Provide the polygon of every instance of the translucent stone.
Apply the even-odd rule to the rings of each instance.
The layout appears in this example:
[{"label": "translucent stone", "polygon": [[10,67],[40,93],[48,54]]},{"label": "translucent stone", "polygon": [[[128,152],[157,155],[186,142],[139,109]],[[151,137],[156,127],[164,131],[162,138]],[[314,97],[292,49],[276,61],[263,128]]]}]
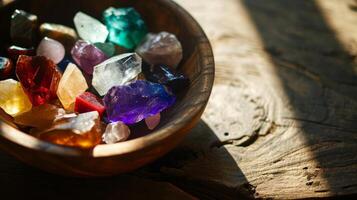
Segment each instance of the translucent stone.
[{"label": "translucent stone", "polygon": [[11,27],[10,32],[11,38],[14,43],[18,45],[25,46],[31,46],[35,44],[38,25],[38,20],[37,16],[26,12],[22,10],[15,10],[11,17]]},{"label": "translucent stone", "polygon": [[115,45],[111,43],[94,43],[94,45],[105,53],[108,57],[112,57],[115,54],[116,50]]},{"label": "translucent stone", "polygon": [[63,25],[50,23],[42,23],[40,27],[40,33],[42,37],[48,37],[58,41],[65,47],[66,51],[70,52],[70,51],[74,45],[78,38],[77,34],[75,30],[69,27]]},{"label": "translucent stone", "polygon": [[108,31],[105,25],[104,26],[101,22],[94,18],[82,12],[77,12],[74,18],[74,23],[79,36],[84,40],[85,40],[92,43],[101,42],[101,43],[105,42],[108,36]]},{"label": "translucent stone", "polygon": [[98,112],[94,111],[95,112],[90,112],[84,113],[77,115],[70,115],[67,117],[63,117],[55,122],[52,127],[48,129],[37,134],[39,138],[56,144],[75,147],[87,148],[91,148],[101,143],[102,129]]},{"label": "translucent stone", "polygon": [[13,62],[9,59],[4,57],[0,57],[0,80],[3,80],[9,78],[12,74],[14,70]]},{"label": "translucent stone", "polygon": [[25,48],[13,45],[14,46],[10,46],[7,50],[7,52],[10,58],[15,64],[17,61],[19,56],[21,55],[34,56],[35,54],[35,49],[33,47],[27,48]]},{"label": "translucent stone", "polygon": [[102,136],[102,140],[107,144],[112,144],[120,142],[127,140],[130,134],[130,130],[128,126],[127,126],[121,122],[116,122],[108,124],[103,135]]},{"label": "translucent stone", "polygon": [[159,124],[160,123],[161,115],[159,112],[158,114],[145,118],[145,122],[148,128],[148,129],[152,130],[156,128]]},{"label": "translucent stone", "polygon": [[109,31],[109,41],[110,41],[116,44],[124,47],[128,49],[132,49],[136,47],[141,41],[147,33],[147,28],[139,13],[133,8],[116,8],[110,7],[103,12],[104,21]]},{"label": "translucent stone", "polygon": [[65,109],[69,110],[73,110],[73,108],[76,97],[84,92],[88,89],[88,86],[86,81],[82,73],[77,67],[74,63],[70,63],[67,67],[60,81],[58,86],[57,95],[62,104]]},{"label": "translucent stone", "polygon": [[57,64],[64,58],[65,54],[65,49],[63,45],[59,42],[50,38],[46,37],[44,38],[43,38],[37,48],[37,55],[40,56],[44,56],[50,59],[56,64]]},{"label": "translucent stone", "polygon": [[105,109],[102,100],[95,95],[89,92],[84,92],[84,93],[76,97],[75,105],[74,110],[75,112],[82,113],[93,111],[97,111],[99,113],[100,117],[102,117],[105,111]]},{"label": "translucent stone", "polygon": [[19,115],[28,111],[32,109],[32,105],[27,96],[24,92],[19,82],[12,79],[8,79],[6,80],[0,81],[0,107],[8,114],[14,117],[15,116]]},{"label": "translucent stone", "polygon": [[167,32],[161,32],[157,34],[151,33],[147,35],[143,41],[138,47],[136,51],[143,59],[150,64],[156,65],[159,64],[163,64],[173,68],[176,68],[182,59],[183,55],[182,48],[180,41],[176,37],[175,35]]},{"label": "translucent stone", "polygon": [[142,61],[140,57],[135,53],[126,53],[128,54],[123,54],[113,57],[94,67],[92,83],[93,86],[101,96],[105,95],[112,86],[122,85],[133,79],[137,77],[137,76],[141,71],[141,65]]}]

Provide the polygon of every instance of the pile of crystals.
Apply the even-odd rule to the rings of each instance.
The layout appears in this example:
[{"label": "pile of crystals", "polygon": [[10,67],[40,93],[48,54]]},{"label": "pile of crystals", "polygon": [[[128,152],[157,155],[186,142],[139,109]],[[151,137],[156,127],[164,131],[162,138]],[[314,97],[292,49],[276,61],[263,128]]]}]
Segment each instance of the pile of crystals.
[{"label": "pile of crystals", "polygon": [[110,7],[103,12],[103,23],[96,19],[82,12],[76,13],[73,20],[75,29],[64,25],[49,23],[39,24],[38,16],[16,9],[11,18],[11,28],[10,33],[13,45],[7,48],[8,57],[0,57],[0,108],[11,116],[19,127],[27,130],[31,134],[41,139],[61,145],[85,148],[91,148],[98,144],[105,143],[111,144],[127,140],[130,135],[130,127],[144,120],[149,130],[155,129],[160,122],[160,113],[174,104],[176,100],[175,94],[180,92],[189,85],[189,80],[176,70],[182,58],[182,47],[175,35],[167,32],[153,33],[148,33],[146,25],[138,12],[133,8],[116,8]]}]

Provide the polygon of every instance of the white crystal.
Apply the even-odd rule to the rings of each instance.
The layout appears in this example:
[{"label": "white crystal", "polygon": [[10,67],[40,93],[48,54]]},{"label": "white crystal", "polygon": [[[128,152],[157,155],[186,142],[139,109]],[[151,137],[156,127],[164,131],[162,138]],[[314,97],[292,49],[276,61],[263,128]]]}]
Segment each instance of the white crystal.
[{"label": "white crystal", "polygon": [[148,128],[148,129],[152,130],[156,128],[160,122],[161,116],[159,112],[158,114],[148,117],[145,120],[145,122]]},{"label": "white crystal", "polygon": [[93,43],[99,42],[103,43],[105,42],[107,38],[109,33],[105,25],[104,26],[101,22],[94,18],[82,12],[77,12],[74,18],[74,23],[79,36],[84,40]]},{"label": "white crystal", "polygon": [[103,141],[108,144],[113,144],[119,142],[124,141],[128,138],[130,134],[130,130],[128,126],[127,126],[123,123],[119,121],[120,122],[116,122],[108,124],[104,133],[102,137]]},{"label": "white crystal", "polygon": [[93,86],[101,96],[104,96],[108,91],[110,89],[114,86],[123,85],[129,81],[137,77],[140,72],[141,74],[141,65],[142,61],[141,57],[134,53],[125,53],[127,54],[122,54],[111,58],[101,63],[94,67],[92,83]]}]

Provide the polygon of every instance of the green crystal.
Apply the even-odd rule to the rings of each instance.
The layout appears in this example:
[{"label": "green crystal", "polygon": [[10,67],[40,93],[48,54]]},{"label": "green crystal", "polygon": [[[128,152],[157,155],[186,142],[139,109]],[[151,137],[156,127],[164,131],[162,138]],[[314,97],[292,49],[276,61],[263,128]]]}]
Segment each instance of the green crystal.
[{"label": "green crystal", "polygon": [[135,9],[131,7],[127,8],[116,8],[110,7],[104,11],[103,15],[105,23],[109,32],[109,41],[124,47],[128,49],[132,49],[136,47],[142,40],[147,33],[147,28],[139,13]]},{"label": "green crystal", "polygon": [[101,43],[97,42],[99,43],[94,43],[94,45],[105,53],[108,57],[112,57],[115,53],[116,52],[115,45],[111,43]]}]

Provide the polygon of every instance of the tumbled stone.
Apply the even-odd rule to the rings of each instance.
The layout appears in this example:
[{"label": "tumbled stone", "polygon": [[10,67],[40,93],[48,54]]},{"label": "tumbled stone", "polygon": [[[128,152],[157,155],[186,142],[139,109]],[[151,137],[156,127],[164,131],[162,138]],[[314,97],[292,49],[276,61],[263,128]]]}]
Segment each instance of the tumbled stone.
[{"label": "tumbled stone", "polygon": [[40,33],[42,37],[48,37],[60,42],[65,48],[67,52],[71,52],[70,51],[74,45],[78,38],[76,31],[70,27],[58,24],[48,23],[42,23],[40,27]]},{"label": "tumbled stone", "polygon": [[13,71],[14,68],[13,63],[10,59],[4,57],[0,57],[0,80],[3,80],[8,78],[12,75]]},{"label": "tumbled stone", "polygon": [[108,59],[108,57],[99,49],[93,45],[87,42],[80,40],[81,41],[77,41],[71,52],[73,60],[78,64],[78,66],[88,74],[93,74],[93,70],[94,66]]},{"label": "tumbled stone", "polygon": [[50,38],[46,37],[44,38],[43,38],[38,46],[37,51],[37,56],[44,56],[50,59],[56,64],[57,64],[64,58],[65,54],[65,50],[63,45],[59,42]]},{"label": "tumbled stone", "polygon": [[23,55],[19,56],[16,68],[16,74],[21,83],[24,90],[27,95],[34,106],[38,106],[44,104],[49,101],[57,97],[56,93],[59,82],[61,78],[61,73],[57,69],[55,63],[51,60],[43,56],[37,56],[31,57]]},{"label": "tumbled stone", "polygon": [[84,92],[88,89],[88,86],[86,81],[82,73],[77,67],[74,63],[70,63],[66,69],[59,83],[57,91],[57,95],[62,104],[65,109],[69,110],[73,110],[76,97]]},{"label": "tumbled stone", "polygon": [[189,80],[187,77],[180,73],[176,72],[168,67],[164,65],[149,65],[145,63],[144,62],[142,69],[146,79],[149,81],[159,83],[164,85],[168,87],[175,93],[177,93],[185,89],[189,86]]},{"label": "tumbled stone", "polygon": [[94,43],[94,45],[105,53],[107,57],[111,57],[115,54],[116,50],[115,45],[111,43]]},{"label": "tumbled stone", "polygon": [[182,59],[183,55],[182,48],[180,41],[176,37],[176,36],[170,33],[166,32],[161,32],[157,34],[151,33],[147,35],[143,41],[138,47],[136,51],[143,59],[150,64],[156,65],[159,64],[163,64],[173,68],[176,68]]},{"label": "tumbled stone", "polygon": [[103,135],[102,136],[102,140],[107,144],[112,144],[120,142],[127,140],[130,134],[130,130],[128,126],[121,122],[114,122],[109,124],[108,124]]},{"label": "tumbled stone", "polygon": [[56,121],[52,127],[42,132],[38,133],[40,139],[57,144],[67,146],[85,148],[91,148],[101,143],[102,129],[98,112],[94,111],[95,112],[91,112],[83,113],[78,115],[74,115],[62,118]]},{"label": "tumbled stone", "polygon": [[101,22],[94,18],[82,12],[77,12],[74,18],[74,23],[79,36],[84,40],[85,40],[92,43],[101,42],[101,43],[105,42],[108,36],[108,31],[105,25],[104,26]]},{"label": "tumbled stone", "polygon": [[6,80],[0,81],[0,107],[8,114],[14,117],[15,116],[19,115],[28,111],[31,110],[32,105],[27,96],[24,92],[19,82],[12,79],[8,79]]},{"label": "tumbled stone", "polygon": [[99,113],[100,117],[102,117],[105,111],[105,109],[102,100],[95,95],[89,92],[84,92],[84,93],[76,97],[75,105],[74,110],[75,112],[82,113],[93,111],[97,111]]},{"label": "tumbled stone", "polygon": [[8,55],[11,60],[16,63],[18,59],[19,56],[21,55],[34,56],[35,54],[35,49],[32,47],[28,48],[18,47],[20,46],[16,46],[12,45],[14,46],[10,46],[7,50]]},{"label": "tumbled stone", "polygon": [[33,127],[39,129],[44,129],[50,127],[56,118],[65,114],[65,110],[55,105],[49,104],[44,104],[33,108],[29,111],[20,115],[15,117],[14,120],[15,123],[20,125]]},{"label": "tumbled stone", "polygon": [[11,17],[11,26],[10,33],[12,41],[17,45],[24,46],[31,46],[35,44],[38,25],[38,20],[37,16],[26,12],[22,10],[15,10]]},{"label": "tumbled stone", "polygon": [[133,8],[116,8],[110,7],[104,11],[103,15],[105,23],[109,31],[109,35],[108,39],[112,42],[128,49],[132,49],[136,47],[141,41],[147,33],[147,28],[139,13]]},{"label": "tumbled stone", "polygon": [[116,86],[110,89],[108,93],[104,96],[104,104],[107,112],[108,120],[112,122],[122,121],[126,124],[133,124],[138,122],[150,116],[155,115],[159,113],[170,106],[175,102],[176,98],[168,92],[164,86],[159,84],[141,80],[137,80],[127,85],[120,86]]},{"label": "tumbled stone", "polygon": [[159,125],[161,117],[161,115],[159,112],[158,114],[145,118],[145,122],[149,130],[153,130],[154,129]]},{"label": "tumbled stone", "polygon": [[135,53],[126,53],[128,54],[123,54],[113,57],[94,67],[93,77],[92,81],[92,85],[97,91],[101,96],[105,95],[109,89],[113,87],[113,86],[122,85],[135,78],[141,71],[141,65],[142,59]]}]

